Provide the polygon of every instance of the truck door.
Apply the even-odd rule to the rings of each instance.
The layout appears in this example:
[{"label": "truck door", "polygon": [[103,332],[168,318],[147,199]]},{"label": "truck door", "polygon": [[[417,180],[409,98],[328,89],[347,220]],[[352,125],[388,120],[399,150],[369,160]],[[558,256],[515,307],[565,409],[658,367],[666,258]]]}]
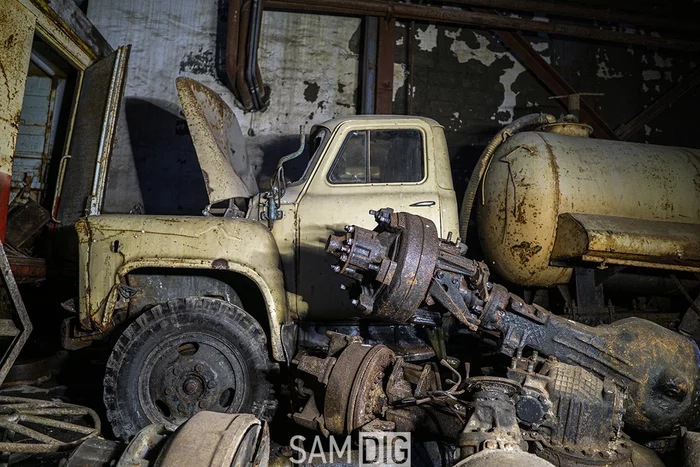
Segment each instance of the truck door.
[{"label": "truck door", "polygon": [[440,210],[437,185],[428,147],[432,148],[432,134],[430,126],[418,119],[412,119],[403,124],[396,124],[394,120],[367,120],[362,122],[352,121],[342,124],[336,129],[329,145],[309,183],[306,193],[301,197],[297,211],[299,235],[297,247],[297,310],[302,318],[306,309],[308,319],[335,319],[357,315],[345,292],[339,289],[342,282],[347,282],[331,271],[332,259],[323,251],[329,234],[341,232],[346,224],[354,224],[371,229],[377,225],[368,210],[389,207],[427,217],[440,227]]}]

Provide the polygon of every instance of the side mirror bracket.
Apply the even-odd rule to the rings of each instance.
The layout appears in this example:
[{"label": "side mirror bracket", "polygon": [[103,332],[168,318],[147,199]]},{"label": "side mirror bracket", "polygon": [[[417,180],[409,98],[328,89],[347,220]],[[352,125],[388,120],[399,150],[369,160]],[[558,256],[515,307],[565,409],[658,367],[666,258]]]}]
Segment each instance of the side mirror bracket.
[{"label": "side mirror bracket", "polygon": [[284,175],[284,163],[296,158],[301,155],[305,148],[305,137],[304,126],[300,125],[300,144],[298,149],[294,152],[283,157],[279,160],[274,174],[271,181],[271,190],[265,194],[267,200],[265,212],[262,213],[262,218],[268,221],[268,228],[272,228],[274,221],[282,218],[283,213],[279,208],[281,203],[281,199],[284,195],[286,187],[286,181]]}]

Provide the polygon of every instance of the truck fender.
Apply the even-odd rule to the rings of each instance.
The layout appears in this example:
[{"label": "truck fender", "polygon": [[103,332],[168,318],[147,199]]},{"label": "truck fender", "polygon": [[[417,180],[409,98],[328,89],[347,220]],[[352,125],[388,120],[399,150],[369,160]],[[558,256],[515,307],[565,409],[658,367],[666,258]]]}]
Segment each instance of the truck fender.
[{"label": "truck fender", "polygon": [[231,218],[170,216],[103,215],[80,219],[76,224],[79,242],[79,262],[81,266],[79,273],[79,319],[82,327],[105,333],[109,331],[120,288],[126,275],[138,269],[151,268],[203,270],[226,270],[240,274],[251,280],[258,288],[263,297],[270,331],[271,353],[275,361],[284,361],[284,354],[280,334],[282,326],[291,322],[288,310],[285,284],[276,242],[264,224],[245,219]]}]

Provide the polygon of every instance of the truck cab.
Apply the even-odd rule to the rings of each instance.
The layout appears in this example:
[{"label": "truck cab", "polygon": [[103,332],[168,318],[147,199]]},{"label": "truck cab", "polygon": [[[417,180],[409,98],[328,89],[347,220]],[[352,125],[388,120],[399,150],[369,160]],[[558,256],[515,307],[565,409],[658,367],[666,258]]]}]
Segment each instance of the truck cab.
[{"label": "truck cab", "polygon": [[[346,294],[340,289],[341,281],[331,270],[332,263],[324,250],[326,240],[331,233],[342,231],[346,222],[370,226],[374,220],[367,212],[378,203],[423,216],[434,221],[445,238],[451,231],[455,236],[458,231],[457,209],[443,129],[437,122],[427,118],[396,116],[354,116],[335,119],[313,127],[311,135],[313,153],[302,178],[286,187],[280,203],[280,218],[273,223],[271,231],[280,251],[289,298],[289,307],[292,315],[300,319],[328,320],[355,315]],[[261,198],[249,211],[249,217],[261,219],[265,213],[265,200]]]}]

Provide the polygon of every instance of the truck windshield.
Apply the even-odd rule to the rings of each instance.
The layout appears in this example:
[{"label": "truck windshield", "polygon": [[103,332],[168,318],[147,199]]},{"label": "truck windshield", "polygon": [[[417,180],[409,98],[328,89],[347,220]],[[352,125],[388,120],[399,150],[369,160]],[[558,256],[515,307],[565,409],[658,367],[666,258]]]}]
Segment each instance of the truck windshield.
[{"label": "truck windshield", "polygon": [[320,156],[327,141],[330,133],[328,129],[324,127],[313,127],[307,144],[308,152],[304,151],[305,153],[310,154],[310,156],[307,162],[306,167],[301,177],[288,185],[289,186],[297,185],[305,181],[308,177],[310,172],[315,165]]}]

